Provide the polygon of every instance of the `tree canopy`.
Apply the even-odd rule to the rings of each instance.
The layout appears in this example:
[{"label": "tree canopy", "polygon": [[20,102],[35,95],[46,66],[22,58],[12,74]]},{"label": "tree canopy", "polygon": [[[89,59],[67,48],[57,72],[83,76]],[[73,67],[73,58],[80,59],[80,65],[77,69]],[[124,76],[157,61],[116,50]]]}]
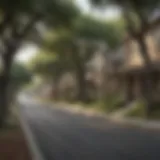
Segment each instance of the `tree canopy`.
[{"label": "tree canopy", "polygon": [[158,0],[152,0],[154,1],[148,0],[90,0],[91,4],[92,4],[96,7],[106,8],[106,6],[111,5],[115,5],[120,7],[126,12],[131,15],[133,19],[137,21],[135,22],[138,23],[138,21],[135,18],[136,15],[140,21],[144,22],[142,23],[147,23],[144,25],[148,26],[146,24],[149,23],[151,16],[152,18],[153,13],[160,5],[160,1]]},{"label": "tree canopy", "polygon": [[93,18],[90,16],[84,16],[77,20],[75,24],[75,28],[76,36],[82,38],[90,40],[104,41],[108,46],[112,48],[117,46],[118,45],[119,45],[123,38],[124,32],[124,23],[123,19],[118,20],[106,21],[107,22]]},{"label": "tree canopy", "polygon": [[117,47],[121,43],[123,39],[124,27],[124,22],[121,20],[118,21],[104,22],[91,17],[92,16],[81,16],[77,19],[75,19],[72,25],[72,30],[62,29],[57,30],[56,33],[53,31],[48,33],[45,38],[43,42],[41,53],[36,56],[32,62],[33,70],[39,74],[43,74],[46,76],[53,76],[57,75],[66,71],[73,71],[77,68],[74,67],[79,63],[85,64],[93,55],[95,51],[99,48],[99,44],[104,43],[106,47],[113,48]]},{"label": "tree canopy", "polygon": [[105,51],[107,54],[107,48],[112,49],[120,45],[123,40],[124,24],[123,20],[107,22],[104,22],[95,18],[88,16],[81,15],[80,17],[74,20],[71,26],[73,30],[64,29],[60,29],[55,31],[48,32],[42,46],[41,51],[33,60],[31,66],[33,72],[39,75],[44,78],[51,79],[53,83],[61,78],[61,76],[67,72],[74,74],[76,78],[78,91],[77,95],[82,101],[87,99],[87,92],[86,87],[87,83],[86,78],[86,65],[91,59],[96,51],[99,51],[102,45],[105,45]]},{"label": "tree canopy", "polygon": [[55,50],[57,48],[62,49],[64,48],[59,46],[61,46],[61,44],[68,46],[73,42],[75,43],[76,42],[82,40],[90,42],[92,41],[99,42],[104,42],[110,48],[114,48],[118,46],[123,41],[124,35],[125,30],[124,23],[123,19],[112,21],[107,21],[107,22],[96,19],[90,16],[80,16],[79,18],[75,19],[73,23],[72,24],[72,30],[60,30],[55,33],[48,33],[48,35],[44,41],[44,46],[47,49]]},{"label": "tree canopy", "polygon": [[63,60],[59,58],[58,54],[54,53],[56,54],[51,53],[53,54],[48,53],[48,54],[45,52],[41,53],[39,53],[34,57],[30,63],[30,68],[33,74],[34,73],[35,73],[39,75],[45,79],[53,80],[57,78],[63,74],[66,69],[67,71],[67,67],[64,63],[64,61],[61,61]]}]

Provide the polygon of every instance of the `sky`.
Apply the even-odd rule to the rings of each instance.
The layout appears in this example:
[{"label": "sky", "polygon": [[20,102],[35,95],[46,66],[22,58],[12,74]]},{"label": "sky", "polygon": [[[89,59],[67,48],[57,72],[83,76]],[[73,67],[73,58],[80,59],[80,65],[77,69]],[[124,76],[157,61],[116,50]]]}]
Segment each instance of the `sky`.
[{"label": "sky", "polygon": [[32,44],[27,44],[29,45],[22,46],[18,52],[15,58],[17,61],[24,62],[28,62],[32,57],[36,55],[38,51],[38,47],[36,45]]},{"label": "sky", "polygon": [[[78,6],[79,6],[83,13],[87,14],[91,14],[91,15],[96,17],[99,18],[107,20],[105,21],[109,20],[114,19],[120,16],[121,11],[119,9],[112,6],[108,7],[104,12],[103,10],[103,13],[98,11],[94,9],[93,11],[93,9],[89,3],[88,0],[75,0]],[[16,57],[16,60],[23,62],[27,62],[38,52],[38,48],[37,46],[32,44],[27,44],[29,45],[26,45],[22,47],[21,48],[18,53]]]},{"label": "sky", "polygon": [[89,0],[75,0],[77,4],[81,9],[84,13],[88,13],[94,15],[96,17],[101,18],[107,20],[108,20],[119,17],[121,12],[120,9],[119,9],[114,6],[110,6],[101,12],[95,9],[92,9],[94,8],[90,5]]}]

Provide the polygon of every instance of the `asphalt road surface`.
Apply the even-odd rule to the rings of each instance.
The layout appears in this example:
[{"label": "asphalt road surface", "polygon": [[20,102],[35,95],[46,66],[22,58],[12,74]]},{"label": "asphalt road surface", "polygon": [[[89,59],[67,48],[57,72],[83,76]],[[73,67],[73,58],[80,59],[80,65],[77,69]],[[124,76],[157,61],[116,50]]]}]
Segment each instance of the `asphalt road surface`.
[{"label": "asphalt road surface", "polygon": [[46,160],[160,160],[160,131],[156,130],[151,130],[119,125],[101,118],[96,117],[88,117],[82,114],[75,114],[65,110],[57,108],[58,107],[51,108],[45,105],[40,105],[26,100],[21,107],[22,111],[22,116],[26,121],[35,137],[38,146],[42,154]]}]

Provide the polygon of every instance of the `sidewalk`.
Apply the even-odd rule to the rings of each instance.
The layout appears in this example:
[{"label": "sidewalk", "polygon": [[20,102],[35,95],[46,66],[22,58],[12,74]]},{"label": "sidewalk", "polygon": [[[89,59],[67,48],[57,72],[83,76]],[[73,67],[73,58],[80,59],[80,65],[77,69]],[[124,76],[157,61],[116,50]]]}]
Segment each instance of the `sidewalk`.
[{"label": "sidewalk", "polygon": [[21,130],[19,129],[9,129],[0,132],[0,160],[31,160],[30,154],[27,146],[26,143],[25,139]]}]

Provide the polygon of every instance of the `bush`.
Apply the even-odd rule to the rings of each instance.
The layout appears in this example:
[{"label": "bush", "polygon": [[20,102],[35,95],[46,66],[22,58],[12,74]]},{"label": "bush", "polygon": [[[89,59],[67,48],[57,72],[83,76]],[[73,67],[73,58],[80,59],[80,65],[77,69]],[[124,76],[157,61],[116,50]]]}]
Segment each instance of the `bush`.
[{"label": "bush", "polygon": [[[146,106],[144,102],[142,101],[138,101],[140,102],[137,102],[135,109],[134,109],[127,114],[126,116],[130,117],[141,118],[145,119],[147,118],[146,113]],[[154,105],[151,111],[150,110],[150,114],[148,118],[148,119],[153,120],[160,120],[160,107],[155,105],[155,107]]]},{"label": "bush", "polygon": [[120,107],[124,106],[124,100],[123,96],[119,95],[112,95],[114,94],[106,96],[106,98],[99,101],[94,104],[95,108],[96,108],[107,113],[112,112],[116,110],[122,108]]},{"label": "bush", "polygon": [[127,114],[128,117],[134,117],[141,118],[145,118],[146,116],[146,110],[145,103],[143,101],[139,101],[134,105],[136,105],[134,109]]}]

